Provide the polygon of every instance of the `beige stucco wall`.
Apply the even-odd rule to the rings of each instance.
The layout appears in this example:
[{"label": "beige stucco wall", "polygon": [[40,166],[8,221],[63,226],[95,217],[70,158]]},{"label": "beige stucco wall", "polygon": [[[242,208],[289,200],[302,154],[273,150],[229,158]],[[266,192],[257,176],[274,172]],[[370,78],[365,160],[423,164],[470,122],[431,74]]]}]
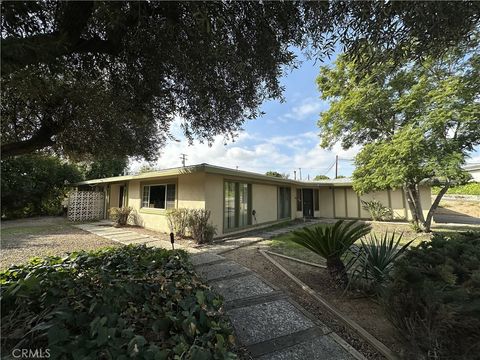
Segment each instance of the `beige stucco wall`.
[{"label": "beige stucco wall", "polygon": [[252,184],[252,210],[256,210],[256,218],[258,224],[275,221],[277,220],[277,207],[278,187],[274,185]]},{"label": "beige stucco wall", "polygon": [[205,174],[205,208],[211,211],[211,222],[217,229],[217,236],[223,235],[223,213],[224,201],[223,197],[224,191],[224,183],[223,176],[218,175],[214,174]]},{"label": "beige stucco wall", "polygon": [[[223,223],[224,201],[224,181],[237,181],[252,184],[252,210],[256,210],[256,222],[252,218],[253,226],[258,225],[266,224],[277,221],[277,214],[278,184],[272,184],[260,183],[246,179],[236,179],[215,174],[206,174],[205,183],[205,208],[211,211],[211,223],[217,227],[217,236],[224,235]],[[291,192],[292,219],[296,217],[296,208],[295,189],[292,185]],[[236,230],[232,230],[227,233],[232,233]]]},{"label": "beige stucco wall", "polygon": [[[425,218],[427,216],[429,209],[431,205],[431,188],[428,186],[420,186],[420,197],[422,209]],[[408,207],[408,203],[405,199],[405,203],[407,208],[408,219],[410,220],[412,219],[411,212]]]},{"label": "beige stucco wall", "polygon": [[346,208],[346,204],[345,191],[343,187],[341,188],[334,188],[334,192],[335,212],[335,217],[339,218],[343,218],[347,217]]},{"label": "beige stucco wall", "polygon": [[357,193],[350,187],[346,187],[348,188],[345,188],[347,200],[347,212],[346,217],[349,218],[358,218],[360,217],[359,210],[359,199]]},{"label": "beige stucco wall", "polygon": [[[204,208],[211,211],[211,223],[217,227],[217,236],[223,236],[224,180],[231,180],[252,184],[252,210],[256,210],[256,221],[253,225],[269,224],[278,220],[277,215],[278,188],[281,184],[253,181],[248,179],[225,177],[219,174],[202,173],[184,174],[159,180],[151,180],[147,181],[133,180],[128,183],[127,193],[128,197],[128,206],[133,208],[134,223],[156,231],[169,232],[165,210],[155,209],[141,209],[141,202],[143,185],[176,183],[176,208]],[[358,207],[359,198],[351,186],[333,187],[319,187],[319,210],[314,212],[316,217],[335,218],[369,218],[368,212]],[[402,219],[408,212],[408,219],[411,219],[410,212],[404,208],[406,200],[402,190],[383,191],[362,195],[360,199],[368,201],[374,199],[381,201],[384,205],[393,209],[395,218]],[[420,190],[423,209],[426,217],[431,202],[430,187],[422,186]],[[292,218],[303,218],[303,212],[296,212],[296,186],[284,184],[291,187],[291,210]],[[111,206],[118,206],[119,184],[111,184],[110,189]]]},{"label": "beige stucco wall", "polygon": [[334,217],[333,206],[333,192],[331,188],[329,187],[323,187],[319,189],[319,209],[320,207],[319,213],[319,217],[332,218]]},{"label": "beige stucco wall", "polygon": [[144,185],[163,184],[176,184],[176,208],[205,208],[205,173],[195,173],[193,174],[187,174],[174,177],[156,180],[152,180],[145,182],[141,182],[137,180],[128,182],[128,206],[133,207],[131,223],[153,230],[163,232],[170,232],[166,216],[166,210],[159,209],[141,208],[141,202],[143,187]]}]

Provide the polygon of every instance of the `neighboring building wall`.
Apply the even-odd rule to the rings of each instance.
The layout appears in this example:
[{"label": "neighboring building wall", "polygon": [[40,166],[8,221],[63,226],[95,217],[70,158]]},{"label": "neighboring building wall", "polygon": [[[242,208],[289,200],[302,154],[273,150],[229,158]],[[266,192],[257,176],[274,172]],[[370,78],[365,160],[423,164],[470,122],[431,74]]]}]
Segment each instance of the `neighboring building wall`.
[{"label": "neighboring building wall", "polygon": [[480,169],[477,169],[473,170],[467,170],[471,175],[472,176],[472,180],[476,182],[480,182]]}]

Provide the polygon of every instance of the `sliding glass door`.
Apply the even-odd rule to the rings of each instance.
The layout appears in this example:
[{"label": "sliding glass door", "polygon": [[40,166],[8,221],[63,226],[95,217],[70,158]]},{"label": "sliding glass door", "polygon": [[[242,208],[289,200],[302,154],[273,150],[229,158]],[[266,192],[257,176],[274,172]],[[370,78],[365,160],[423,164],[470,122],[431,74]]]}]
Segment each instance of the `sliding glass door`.
[{"label": "sliding glass door", "polygon": [[288,187],[279,187],[278,190],[278,219],[283,219],[292,217],[291,216],[291,189]]},{"label": "sliding glass door", "polygon": [[226,230],[245,227],[251,224],[251,184],[226,181],[224,184],[224,229]]}]

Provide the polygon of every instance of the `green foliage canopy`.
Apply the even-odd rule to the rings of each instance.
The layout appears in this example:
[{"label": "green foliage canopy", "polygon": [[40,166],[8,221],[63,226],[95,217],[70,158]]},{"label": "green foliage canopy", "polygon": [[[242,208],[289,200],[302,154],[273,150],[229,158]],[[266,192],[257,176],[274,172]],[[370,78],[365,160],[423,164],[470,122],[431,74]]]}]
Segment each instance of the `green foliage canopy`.
[{"label": "green foliage canopy", "polygon": [[328,176],[324,175],[317,175],[316,177],[315,175],[314,181],[323,180],[329,180],[330,178]]},{"label": "green foliage canopy", "polygon": [[265,175],[273,177],[283,178],[284,179],[288,179],[289,177],[289,175],[284,173],[283,174],[276,171],[267,171],[265,174]]},{"label": "green foliage canopy", "polygon": [[39,215],[57,215],[62,212],[61,203],[69,185],[82,180],[82,175],[77,166],[63,162],[59,158],[51,156],[34,154],[35,155],[26,155],[13,158],[2,159],[1,164],[2,181],[1,182],[1,193],[2,215],[8,218],[23,217]]},{"label": "green foliage canopy", "polygon": [[92,161],[88,166],[85,172],[85,180],[94,179],[112,177],[122,175],[124,171],[128,165],[128,158],[112,158],[110,159],[100,159]]},{"label": "green foliage canopy", "polygon": [[[158,156],[160,148],[171,135],[169,126],[175,117],[182,117],[184,133],[190,141],[195,137],[208,142],[218,135],[233,138],[246,119],[253,119],[260,114],[259,107],[266,98],[281,98],[282,90],[279,80],[285,68],[295,62],[294,47],[309,48],[309,54],[320,58],[334,52],[336,42],[341,42],[359,61],[367,43],[385,50],[386,56],[397,59],[444,52],[447,48],[468,38],[470,31],[478,25],[480,4],[474,1],[409,3],[401,2],[196,2],[152,1],[148,2],[60,1],[34,1],[24,2],[2,1],[1,6],[2,153],[4,157],[28,153],[45,148],[51,148],[59,153],[82,159],[103,156],[134,156],[152,160]],[[370,55],[369,61],[383,61]]]},{"label": "green foliage canopy", "polygon": [[[360,193],[366,193],[377,190],[405,187],[412,212],[420,221],[424,222],[418,195],[418,187],[422,181],[445,184],[447,188],[454,184],[466,182],[470,177],[462,168],[468,155],[480,141],[480,82],[480,53],[477,41],[473,47],[459,47],[442,57],[430,58],[420,62],[410,62],[399,68],[388,62],[372,67],[369,75],[361,76],[356,63],[343,56],[338,59],[334,68],[322,67],[317,82],[322,98],[330,101],[330,109],[322,113],[318,124],[321,129],[321,146],[328,147],[339,141],[345,149],[357,145],[364,145],[355,160],[356,168],[353,174],[354,189]],[[443,193],[432,205],[431,212],[425,221],[426,229],[430,226],[431,217]]]}]

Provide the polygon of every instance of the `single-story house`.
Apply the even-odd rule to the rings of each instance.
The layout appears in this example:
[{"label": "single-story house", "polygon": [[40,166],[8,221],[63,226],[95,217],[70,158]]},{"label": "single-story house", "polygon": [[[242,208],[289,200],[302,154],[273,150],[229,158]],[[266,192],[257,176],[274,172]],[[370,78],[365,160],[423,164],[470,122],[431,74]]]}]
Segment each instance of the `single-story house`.
[{"label": "single-story house", "polygon": [[[355,193],[350,179],[342,179],[315,181],[303,181],[273,177],[260,174],[204,164],[182,167],[131,175],[84,181],[77,184],[79,188],[101,191],[105,193],[105,215],[109,208],[127,206],[132,207],[136,224],[156,231],[169,232],[166,216],[166,210],[174,208],[190,208],[211,210],[211,223],[217,227],[217,237],[247,230],[255,227],[298,218],[309,218],[368,219],[370,214],[361,207],[361,200],[377,199],[392,210],[396,219],[411,219],[405,195],[401,189],[382,191],[360,196]],[[429,209],[431,200],[430,186],[421,186],[421,201],[425,212]]]},{"label": "single-story house", "polygon": [[472,181],[479,182],[480,182],[480,164],[468,164],[464,166],[464,170],[465,170],[470,173],[470,174],[472,177]]}]

